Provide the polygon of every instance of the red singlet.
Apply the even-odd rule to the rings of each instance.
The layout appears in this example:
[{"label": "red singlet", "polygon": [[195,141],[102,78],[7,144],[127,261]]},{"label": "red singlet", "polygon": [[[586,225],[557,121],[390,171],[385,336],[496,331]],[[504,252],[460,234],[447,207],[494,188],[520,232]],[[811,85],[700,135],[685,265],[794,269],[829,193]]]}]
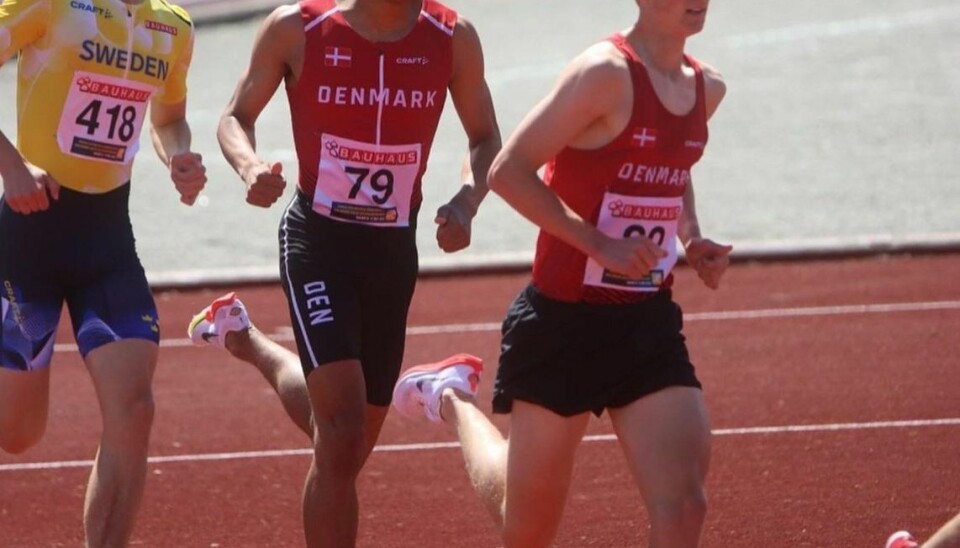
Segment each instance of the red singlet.
[{"label": "red singlet", "polygon": [[353,30],[333,0],[303,0],[300,4],[306,36],[303,72],[296,87],[288,90],[295,144],[299,160],[299,189],[313,200],[313,209],[318,213],[341,221],[378,226],[407,226],[422,201],[421,182],[452,75],[452,39],[457,13],[435,1],[425,0],[417,22],[409,34],[395,42],[371,42]]},{"label": "red singlet", "polygon": [[607,234],[624,237],[645,234],[671,254],[647,277],[635,281],[605,270],[583,253],[542,230],[539,235],[533,269],[533,283],[542,293],[554,299],[573,302],[612,303],[640,301],[673,284],[671,270],[676,260],[676,226],[682,207],[682,197],[690,181],[690,169],[701,157],[708,138],[703,75],[699,63],[688,55],[684,57],[696,74],[696,100],[691,112],[682,116],[674,115],[664,107],[657,96],[642,61],[620,34],[609,39],[628,59],[634,91],[634,104],[631,118],[624,131],[606,146],[593,150],[566,148],[546,165],[545,181],[560,198],[586,220],[595,224]]}]

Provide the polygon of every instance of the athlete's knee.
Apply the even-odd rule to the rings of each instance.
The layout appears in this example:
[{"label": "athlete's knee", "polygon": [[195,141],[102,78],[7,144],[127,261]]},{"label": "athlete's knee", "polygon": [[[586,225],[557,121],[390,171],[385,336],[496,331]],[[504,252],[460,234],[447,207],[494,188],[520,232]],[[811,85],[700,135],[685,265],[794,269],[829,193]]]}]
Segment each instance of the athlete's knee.
[{"label": "athlete's knee", "polygon": [[648,511],[652,528],[670,536],[674,533],[681,533],[687,537],[691,531],[699,531],[705,519],[707,510],[707,501],[705,493],[701,486],[697,486],[675,496],[658,498],[648,505]]},{"label": "athlete's knee", "polygon": [[155,414],[155,405],[152,390],[148,387],[131,394],[119,402],[103,402],[103,417],[106,428],[114,429],[124,433],[125,437],[138,438],[148,436],[152,426]]},{"label": "athlete's knee", "polygon": [[42,419],[23,419],[12,421],[0,421],[0,446],[5,452],[13,454],[19,454],[24,452],[38,443],[42,438],[44,434],[46,425],[46,421]]},{"label": "athlete's knee", "polygon": [[45,405],[41,406],[13,409],[6,408],[0,412],[0,448],[11,454],[20,454],[37,444],[43,437],[47,422],[47,414]]},{"label": "athlete's knee", "polygon": [[343,412],[318,421],[317,428],[318,435],[314,441],[314,454],[318,469],[337,477],[353,477],[358,476],[368,454],[366,425],[365,414],[353,412]]}]

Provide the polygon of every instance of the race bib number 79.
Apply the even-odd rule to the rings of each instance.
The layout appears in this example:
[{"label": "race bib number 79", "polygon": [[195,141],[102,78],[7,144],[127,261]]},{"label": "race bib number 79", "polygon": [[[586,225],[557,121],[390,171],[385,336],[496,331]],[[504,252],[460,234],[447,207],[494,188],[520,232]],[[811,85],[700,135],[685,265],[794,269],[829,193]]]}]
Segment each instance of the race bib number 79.
[{"label": "race bib number 79", "polygon": [[80,71],[76,71],[62,113],[57,136],[60,149],[64,153],[92,160],[122,164],[131,162],[139,147],[139,137],[150,99],[154,91],[152,86],[112,77]]},{"label": "race bib number 79", "polygon": [[604,197],[597,224],[598,229],[608,236],[623,238],[645,236],[667,252],[667,256],[661,259],[648,275],[637,279],[629,278],[621,274],[606,270],[592,258],[588,259],[585,271],[584,284],[630,291],[657,291],[675,266],[677,259],[676,239],[678,222],[683,208],[682,197],[660,198],[621,195],[608,192]]},{"label": "race bib number 79", "polygon": [[322,134],[321,153],[318,179],[313,201],[313,208],[317,213],[343,221],[368,225],[405,227],[409,225],[411,199],[421,164],[421,143],[402,145],[381,145],[357,141],[329,134]]}]

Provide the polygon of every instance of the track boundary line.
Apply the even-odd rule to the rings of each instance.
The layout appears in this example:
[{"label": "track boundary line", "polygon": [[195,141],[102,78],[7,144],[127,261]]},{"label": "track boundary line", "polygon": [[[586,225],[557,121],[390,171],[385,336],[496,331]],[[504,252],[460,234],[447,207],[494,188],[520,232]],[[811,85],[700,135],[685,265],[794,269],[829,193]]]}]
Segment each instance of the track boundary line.
[{"label": "track boundary line", "polygon": [[[771,426],[716,429],[711,432],[715,436],[767,435],[851,431],[858,430],[960,426],[960,417],[954,418],[866,422]],[[148,457],[148,464],[154,465],[187,462],[205,462],[250,459],[281,458],[295,456],[307,456],[313,453],[313,448],[272,450],[220,453],[191,454]],[[90,468],[95,464],[93,460],[60,461],[23,463],[0,465],[0,473],[73,468]],[[436,442],[430,443],[396,444],[375,446],[374,452],[393,453],[401,452],[424,451],[460,448],[459,442]],[[615,441],[616,437],[611,434],[585,436],[582,441],[591,443]]]},{"label": "track boundary line", "polygon": [[[960,310],[960,300],[947,300],[909,303],[889,303],[858,305],[846,305],[725,311],[690,313],[684,314],[684,322],[713,321],[730,321],[760,319],[768,319],[865,314],[878,314],[908,312],[921,312],[941,310]],[[444,335],[478,332],[498,332],[501,328],[501,322],[473,323],[418,326],[407,327],[406,336]],[[190,347],[194,344],[187,338],[163,339],[159,342],[161,347]],[[269,334],[268,337],[277,342],[288,342],[294,340],[292,332]],[[76,352],[79,348],[73,343],[57,343],[54,352]]]},{"label": "track boundary line", "polygon": [[[899,235],[883,234],[868,234],[856,236],[769,240],[740,240],[729,242],[736,248],[730,257],[732,263],[800,261],[870,257],[915,254],[955,254],[960,252],[960,232],[938,232],[934,233]],[[278,284],[280,280],[276,265],[238,266],[207,269],[188,269],[146,272],[150,287],[156,291],[214,287],[234,287],[246,285]],[[533,250],[420,258],[419,277],[458,276],[500,272],[530,272],[533,260]],[[678,263],[678,268],[686,268],[684,264]],[[679,250],[679,256],[684,257],[683,250]]]}]

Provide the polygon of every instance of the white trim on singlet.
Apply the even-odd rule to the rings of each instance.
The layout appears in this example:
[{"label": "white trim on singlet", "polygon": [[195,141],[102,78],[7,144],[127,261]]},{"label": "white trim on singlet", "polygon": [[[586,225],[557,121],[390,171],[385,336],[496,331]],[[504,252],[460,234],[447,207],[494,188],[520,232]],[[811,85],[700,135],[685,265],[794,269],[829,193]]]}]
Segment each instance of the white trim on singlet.
[{"label": "white trim on singlet", "polygon": [[[455,30],[451,27],[448,27],[424,10],[419,13],[436,27],[449,36],[453,36]],[[305,32],[308,32],[328,18],[339,11],[339,7],[334,7],[313,20],[305,26]]]},{"label": "white trim on singlet", "polygon": [[449,36],[453,36],[455,29],[447,27],[423,9],[421,15],[439,29]]},{"label": "white trim on singlet", "polygon": [[[385,65],[384,53],[381,51],[378,56],[379,70],[379,87],[378,92],[380,97],[384,97],[385,79],[384,65]],[[376,130],[376,145],[380,146],[384,103],[385,101],[379,99],[378,104]]]},{"label": "white trim on singlet", "polygon": [[291,301],[291,306],[294,310],[299,328],[312,363],[312,369],[317,369],[319,365],[311,344],[307,330],[304,324],[297,300],[289,270],[289,233],[288,222],[290,210],[298,199],[295,193],[283,216],[282,233],[283,231],[283,253],[281,257],[288,285],[288,289]]},{"label": "white trim on singlet", "polygon": [[339,7],[334,7],[313,20],[305,26],[305,32],[308,32],[315,27],[331,16],[339,11]]}]

